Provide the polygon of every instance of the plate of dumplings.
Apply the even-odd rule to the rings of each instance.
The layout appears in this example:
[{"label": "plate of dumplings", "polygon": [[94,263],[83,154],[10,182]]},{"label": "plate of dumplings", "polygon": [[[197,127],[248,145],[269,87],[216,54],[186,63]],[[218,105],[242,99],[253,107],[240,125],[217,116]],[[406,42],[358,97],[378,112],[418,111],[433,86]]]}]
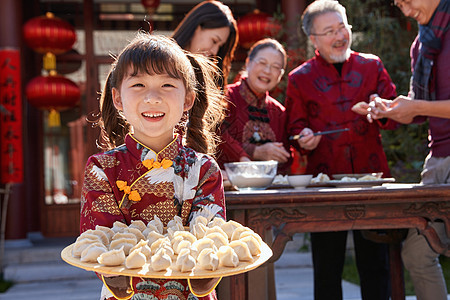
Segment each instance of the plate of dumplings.
[{"label": "plate of dumplings", "polygon": [[159,218],[155,215],[153,219],[146,224],[142,221],[133,221],[128,225],[118,221],[114,223],[112,228],[97,225],[94,229],[85,231],[77,238],[75,242],[62,250],[61,255],[62,259],[69,264],[90,271],[113,275],[134,276],[151,278],[192,279],[221,277],[235,275],[253,270],[268,260],[272,255],[272,250],[255,231],[233,220],[226,221],[216,217],[211,220],[201,215],[196,216],[191,222],[189,227],[184,227],[180,217],[176,216],[165,227]]}]

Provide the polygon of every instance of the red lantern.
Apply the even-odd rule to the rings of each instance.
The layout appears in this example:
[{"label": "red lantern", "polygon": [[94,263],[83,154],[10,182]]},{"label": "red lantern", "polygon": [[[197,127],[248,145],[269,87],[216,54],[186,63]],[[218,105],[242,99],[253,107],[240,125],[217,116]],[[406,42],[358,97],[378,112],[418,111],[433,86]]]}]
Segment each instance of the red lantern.
[{"label": "red lantern", "polygon": [[72,25],[61,19],[56,17],[51,13],[47,13],[45,16],[35,17],[26,22],[23,29],[24,38],[28,46],[35,51],[46,55],[44,58],[44,69],[49,70],[54,70],[56,67],[56,61],[54,55],[60,54],[70,50],[76,41],[76,33]]},{"label": "red lantern", "polygon": [[50,110],[49,121],[49,126],[59,126],[59,115],[56,111],[61,111],[72,107],[76,105],[80,98],[80,89],[74,82],[62,76],[52,73],[48,76],[39,76],[34,78],[27,84],[25,93],[30,104],[40,109],[46,110]]},{"label": "red lantern", "polygon": [[154,14],[154,13],[158,7],[160,3],[160,0],[141,0],[141,3],[150,15]]},{"label": "red lantern", "polygon": [[76,40],[76,34],[74,29],[71,24],[61,19],[56,17],[51,13],[47,13],[46,15],[33,18],[26,22],[23,28],[24,38],[29,47],[35,51],[43,54],[50,52],[56,54],[61,54],[71,49]]},{"label": "red lantern", "polygon": [[281,29],[281,25],[268,14],[261,12],[258,10],[254,10],[253,12],[246,15],[239,19],[238,22],[239,42],[241,46],[247,49],[251,47],[254,43],[263,38],[268,37],[273,37],[277,35]]}]

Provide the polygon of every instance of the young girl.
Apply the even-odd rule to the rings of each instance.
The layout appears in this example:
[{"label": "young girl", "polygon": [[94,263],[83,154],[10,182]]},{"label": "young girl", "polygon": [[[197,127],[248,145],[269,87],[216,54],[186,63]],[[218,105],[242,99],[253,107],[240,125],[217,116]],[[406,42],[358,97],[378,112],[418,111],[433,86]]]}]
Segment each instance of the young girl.
[{"label": "young girl", "polygon": [[[215,145],[214,131],[223,111],[220,106],[221,98],[213,80],[216,70],[206,57],[187,54],[173,41],[168,38],[141,33],[119,54],[108,76],[100,102],[101,116],[99,123],[102,129],[102,142],[109,151],[91,156],[87,162],[82,195],[80,229],[81,233],[98,225],[112,227],[115,220],[129,225],[133,219],[147,223],[157,215],[165,225],[177,215],[181,217],[185,226],[198,213],[225,218],[225,206],[221,172],[216,162],[209,154],[214,153]],[[176,299],[197,299],[195,295],[203,294],[202,299],[216,299],[215,292],[209,293],[220,279],[190,281],[196,291],[190,291],[187,280],[152,279],[135,277],[129,278],[123,276],[109,277],[99,274],[108,288],[102,288],[102,299],[156,299],[165,299],[171,295]],[[185,112],[188,120],[185,137],[174,133]]]}]

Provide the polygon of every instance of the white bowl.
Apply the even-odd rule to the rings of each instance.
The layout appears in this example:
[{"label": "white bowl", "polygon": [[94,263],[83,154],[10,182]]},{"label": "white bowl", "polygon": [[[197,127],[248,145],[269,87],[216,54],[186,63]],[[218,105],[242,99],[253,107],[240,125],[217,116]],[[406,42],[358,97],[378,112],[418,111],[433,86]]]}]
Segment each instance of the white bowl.
[{"label": "white bowl", "polygon": [[289,175],[287,178],[289,185],[290,185],[296,189],[302,189],[309,185],[311,180],[313,176],[311,175]]},{"label": "white bowl", "polygon": [[259,190],[264,189],[268,187],[272,184],[273,180],[277,173],[278,161],[250,161],[248,162],[240,162],[226,163],[224,164],[227,175],[229,180],[233,186],[240,190]]}]

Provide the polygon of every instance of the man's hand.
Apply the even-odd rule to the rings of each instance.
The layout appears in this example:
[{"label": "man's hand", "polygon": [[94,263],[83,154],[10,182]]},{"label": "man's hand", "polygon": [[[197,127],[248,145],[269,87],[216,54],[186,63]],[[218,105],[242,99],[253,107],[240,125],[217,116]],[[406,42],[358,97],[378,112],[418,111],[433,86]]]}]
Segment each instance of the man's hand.
[{"label": "man's hand", "polygon": [[321,139],[321,136],[314,136],[313,134],[314,132],[309,128],[304,128],[299,134],[304,136],[297,140],[300,146],[300,147],[306,150],[312,150],[316,148],[319,143]]},{"label": "man's hand", "polygon": [[383,99],[383,102],[376,104],[371,113],[374,119],[389,118],[400,123],[407,124],[411,123],[414,117],[418,115],[417,106],[418,102],[414,102],[411,98],[404,96],[400,96],[392,101],[387,100]]}]

